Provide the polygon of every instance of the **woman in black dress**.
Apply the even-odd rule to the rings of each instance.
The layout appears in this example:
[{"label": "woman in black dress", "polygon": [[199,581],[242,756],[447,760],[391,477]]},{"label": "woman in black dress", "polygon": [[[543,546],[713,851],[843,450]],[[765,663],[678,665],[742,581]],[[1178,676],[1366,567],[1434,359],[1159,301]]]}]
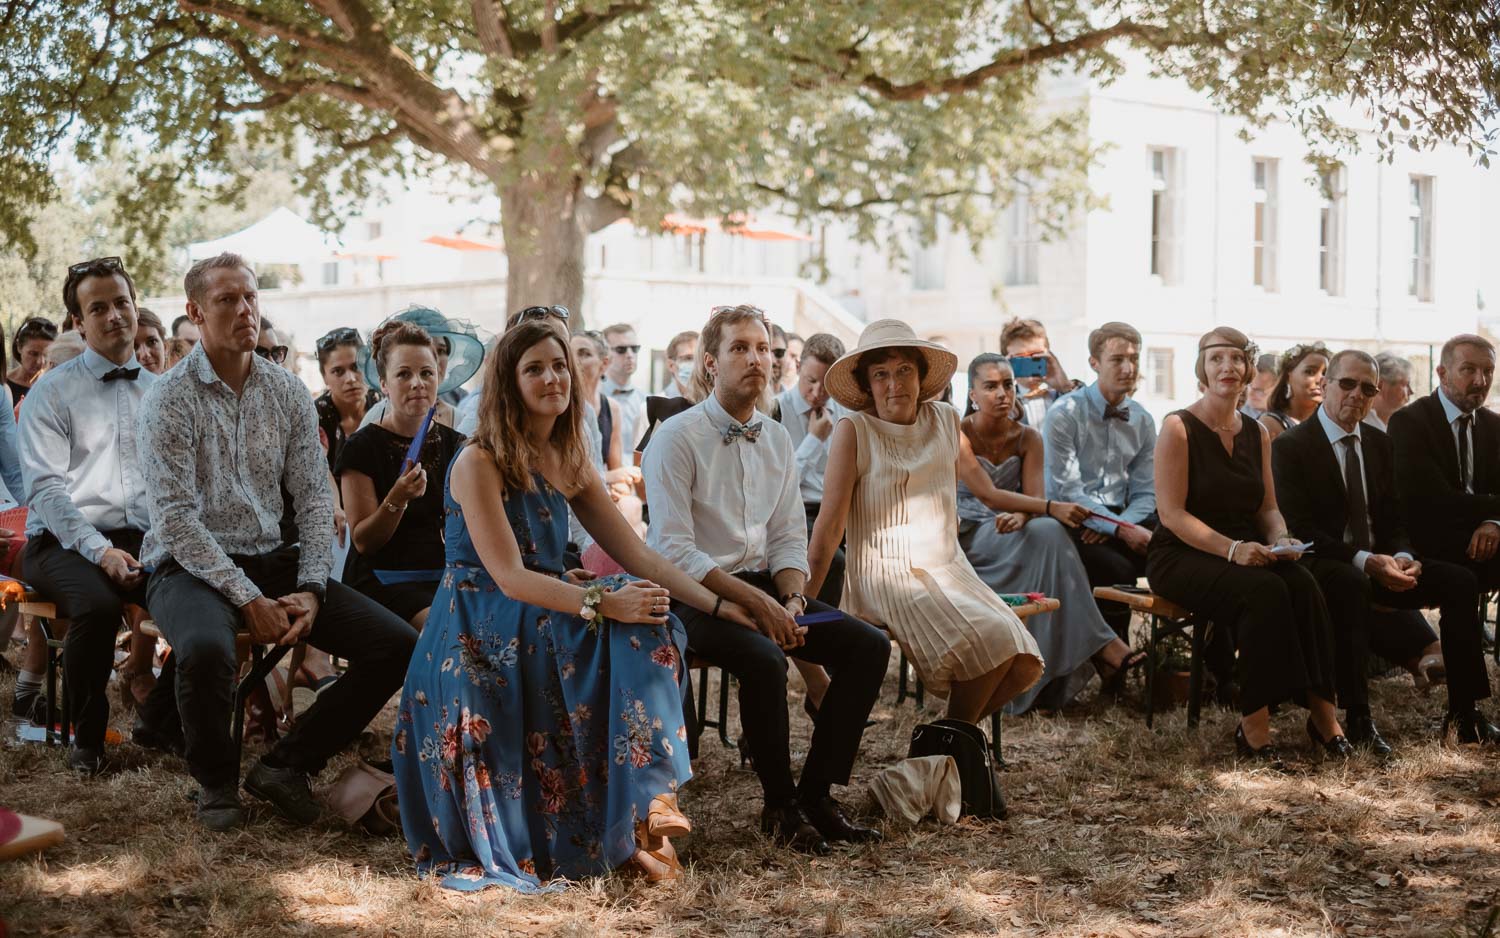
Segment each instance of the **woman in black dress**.
[{"label": "woman in black dress", "polygon": [[406,456],[436,400],[441,379],[434,340],[423,328],[407,322],[392,319],[377,329],[370,344],[388,407],[380,419],[361,428],[343,443],[335,469],[354,542],[343,581],[386,607],[421,630],[445,565],[443,492],[448,466],[466,438],[434,420],[428,428],[419,460],[409,465]]},{"label": "woman in black dress", "polygon": [[1267,429],[1236,411],[1240,394],[1254,373],[1255,350],[1246,335],[1222,326],[1201,338],[1195,372],[1206,390],[1196,403],[1165,418],[1155,452],[1155,481],[1160,523],[1148,547],[1147,574],[1154,592],[1231,630],[1239,652],[1242,718],[1234,736],[1239,755],[1281,764],[1271,738],[1269,707],[1291,700],[1309,707],[1308,735],[1331,754],[1346,757],[1352,753],[1334,710],[1333,651],[1328,610],[1313,575],[1298,562],[1296,552],[1273,554],[1272,547],[1296,548],[1301,543],[1289,535],[1275,500]]}]

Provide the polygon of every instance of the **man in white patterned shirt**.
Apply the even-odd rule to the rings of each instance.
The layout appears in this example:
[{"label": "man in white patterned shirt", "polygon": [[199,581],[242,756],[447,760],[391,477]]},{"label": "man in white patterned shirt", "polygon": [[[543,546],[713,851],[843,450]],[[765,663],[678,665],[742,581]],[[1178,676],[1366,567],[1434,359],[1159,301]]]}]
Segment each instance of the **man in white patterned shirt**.
[{"label": "man in white patterned shirt", "polygon": [[[181,365],[160,378],[144,400],[138,438],[149,492],[151,526],[143,550],[146,567],[155,569],[146,592],[150,610],[178,657],[178,695],[190,771],[201,786],[197,816],[210,829],[227,830],[240,822],[238,753],[229,734],[236,633],[243,626],[255,643],[290,645],[303,641],[350,660],[350,667],[247,774],[244,788],[298,823],[312,823],[321,812],[307,779],[362,731],[402,682],[416,635],[402,619],[339,583],[330,581],[334,510],[313,402],[302,384],[287,371],[255,355],[260,320],[255,275],[240,256],[223,254],[195,264],[185,279],[188,315],[201,332],[200,343]],[[283,489],[293,498],[301,547],[282,544]]]}]

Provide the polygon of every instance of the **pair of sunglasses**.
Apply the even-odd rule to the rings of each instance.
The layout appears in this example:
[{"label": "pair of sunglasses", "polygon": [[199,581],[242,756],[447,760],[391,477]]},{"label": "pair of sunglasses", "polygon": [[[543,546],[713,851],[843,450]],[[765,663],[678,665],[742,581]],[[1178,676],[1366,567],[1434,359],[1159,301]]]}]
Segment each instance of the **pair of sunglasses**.
[{"label": "pair of sunglasses", "polygon": [[341,345],[353,345],[362,347],[364,343],[357,330],[350,327],[341,327],[330,331],[316,341],[316,349],[319,354],[325,353],[331,349]]},{"label": "pair of sunglasses", "polygon": [[266,348],[258,346],[253,350],[255,354],[275,364],[280,365],[285,363],[289,353],[289,347],[285,345],[278,345],[270,348]]},{"label": "pair of sunglasses", "polygon": [[612,350],[615,354],[622,355],[627,353],[638,354],[642,346],[639,344],[632,344],[628,345],[618,345],[612,346]]},{"label": "pair of sunglasses", "polygon": [[570,312],[566,307],[557,305],[549,306],[532,306],[525,308],[519,313],[517,323],[553,317],[565,322],[570,319]]},{"label": "pair of sunglasses", "polygon": [[1338,386],[1346,393],[1352,393],[1357,387],[1366,398],[1373,398],[1379,394],[1380,388],[1369,382],[1362,382],[1353,378],[1346,377],[1337,379]]}]

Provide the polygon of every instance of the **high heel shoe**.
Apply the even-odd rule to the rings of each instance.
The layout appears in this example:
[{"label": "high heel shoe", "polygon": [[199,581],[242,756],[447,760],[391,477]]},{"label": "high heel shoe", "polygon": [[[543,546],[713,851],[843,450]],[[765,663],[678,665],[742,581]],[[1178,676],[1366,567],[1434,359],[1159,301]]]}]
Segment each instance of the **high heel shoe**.
[{"label": "high heel shoe", "polygon": [[635,834],[638,848],[632,858],[637,872],[652,882],[662,882],[681,878],[682,866],[670,841],[665,837],[650,834],[647,820],[637,822]]},{"label": "high heel shoe", "polygon": [[1306,724],[1306,730],[1309,737],[1315,745],[1322,747],[1327,755],[1335,758],[1350,759],[1355,753],[1354,747],[1343,734],[1336,735],[1329,739],[1324,739],[1317,729],[1311,717],[1309,717]]},{"label": "high heel shoe", "polygon": [[1237,726],[1234,738],[1238,756],[1243,759],[1264,762],[1268,768],[1278,771],[1284,770],[1284,763],[1274,743],[1269,743],[1258,748],[1251,746],[1241,724]]},{"label": "high heel shoe", "polygon": [[648,808],[647,829],[650,836],[663,838],[688,836],[692,829],[689,819],[680,811],[675,794],[668,793],[653,798]]}]

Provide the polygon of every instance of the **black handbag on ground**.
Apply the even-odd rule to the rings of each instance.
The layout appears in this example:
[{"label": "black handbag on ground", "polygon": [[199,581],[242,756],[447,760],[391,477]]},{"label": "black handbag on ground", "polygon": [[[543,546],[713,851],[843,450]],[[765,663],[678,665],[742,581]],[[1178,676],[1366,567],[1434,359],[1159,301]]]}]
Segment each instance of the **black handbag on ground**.
[{"label": "black handbag on ground", "polygon": [[962,814],[987,819],[1005,819],[1007,810],[994,767],[991,750],[983,731],[974,724],[952,719],[943,719],[930,723],[920,724],[913,729],[908,758],[942,755],[952,756],[958,770],[961,786]]}]

